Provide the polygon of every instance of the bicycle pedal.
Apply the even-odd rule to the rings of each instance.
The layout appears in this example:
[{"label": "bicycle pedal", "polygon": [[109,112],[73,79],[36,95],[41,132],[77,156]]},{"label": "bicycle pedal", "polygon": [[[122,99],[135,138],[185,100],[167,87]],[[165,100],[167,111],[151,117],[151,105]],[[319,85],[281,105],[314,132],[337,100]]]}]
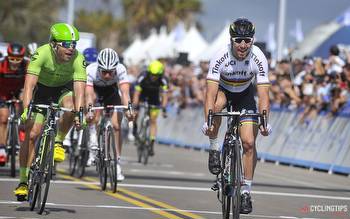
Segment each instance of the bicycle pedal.
[{"label": "bicycle pedal", "polygon": [[216,191],[218,191],[220,188],[218,183],[216,181],[216,184],[215,182],[211,188],[211,190]]}]

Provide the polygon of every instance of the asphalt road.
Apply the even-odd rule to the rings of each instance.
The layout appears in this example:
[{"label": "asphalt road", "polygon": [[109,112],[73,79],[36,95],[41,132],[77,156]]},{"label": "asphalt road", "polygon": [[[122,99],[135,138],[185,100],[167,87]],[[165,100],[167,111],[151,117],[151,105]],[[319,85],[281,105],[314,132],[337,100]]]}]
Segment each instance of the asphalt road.
[{"label": "asphalt road", "polygon": [[[136,162],[136,148],[132,145],[125,145],[123,152],[122,166],[125,177],[124,181],[118,184],[118,193],[104,192],[100,190],[96,172],[94,167],[89,167],[85,177],[81,179],[69,176],[67,172],[67,163],[60,164],[57,176],[50,188],[48,202],[45,211],[42,215],[29,211],[28,202],[18,203],[13,194],[13,189],[17,186],[18,180],[9,177],[8,167],[0,167],[0,219],[9,218],[32,219],[36,218],[59,219],[107,219],[111,218],[134,219],[138,218],[149,219],[172,218],[221,218],[221,207],[216,197],[216,192],[210,191],[214,178],[207,170],[208,152],[161,145],[156,145],[156,156],[151,158],[147,167]],[[350,177],[330,174],[293,167],[259,162],[257,166],[253,187],[253,212],[248,215],[241,215],[241,218],[313,218],[345,218],[350,219]]]}]

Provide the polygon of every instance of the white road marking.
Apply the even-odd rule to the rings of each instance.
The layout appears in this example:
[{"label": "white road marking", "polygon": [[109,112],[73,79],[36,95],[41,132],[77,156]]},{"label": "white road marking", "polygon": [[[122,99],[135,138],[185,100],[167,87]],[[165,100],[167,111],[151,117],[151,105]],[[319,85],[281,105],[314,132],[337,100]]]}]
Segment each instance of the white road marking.
[{"label": "white road marking", "polygon": [[[212,211],[192,210],[178,209],[156,208],[147,208],[130,206],[108,205],[87,205],[56,203],[46,203],[47,206],[55,206],[66,207],[87,208],[96,208],[119,209],[140,210],[160,210],[170,212],[185,212],[197,214],[204,214],[219,215],[223,214],[220,212]],[[241,216],[249,218],[277,218],[275,219],[284,218],[303,219],[305,218],[301,218],[292,216],[277,216],[259,215],[251,214],[249,215],[241,215]],[[0,200],[0,204],[10,204],[19,205],[26,204],[28,203],[10,201],[2,200]],[[6,217],[3,219],[8,218],[15,218],[13,217]],[[308,218],[311,219],[320,219],[318,218]],[[28,218],[22,218],[25,219],[30,219]],[[2,219],[1,216],[0,219]]]},{"label": "white road marking", "polygon": [[[257,195],[280,196],[288,197],[309,198],[319,199],[338,200],[343,200],[350,201],[350,197],[334,196],[319,195],[311,194],[307,194],[287,193],[283,192],[261,191],[252,191],[253,194]],[[118,183],[118,186],[122,187],[139,188],[159,189],[172,190],[193,191],[197,191],[211,192],[213,191],[209,188],[205,187],[199,188],[201,187],[194,187],[174,186],[152,185],[138,184],[134,184]],[[73,184],[71,185],[87,184],[98,185],[99,183],[100,182],[95,182],[75,181],[77,182],[70,181],[58,180],[54,180],[53,183],[62,184]],[[0,178],[0,181],[18,181],[18,180],[11,178]]]},{"label": "white road marking", "polygon": [[183,172],[179,171],[170,171],[166,170],[166,171],[159,170],[141,169],[130,169],[126,172],[141,173],[151,173],[155,174],[170,175],[184,175],[200,177],[206,176],[206,174],[202,173]]}]

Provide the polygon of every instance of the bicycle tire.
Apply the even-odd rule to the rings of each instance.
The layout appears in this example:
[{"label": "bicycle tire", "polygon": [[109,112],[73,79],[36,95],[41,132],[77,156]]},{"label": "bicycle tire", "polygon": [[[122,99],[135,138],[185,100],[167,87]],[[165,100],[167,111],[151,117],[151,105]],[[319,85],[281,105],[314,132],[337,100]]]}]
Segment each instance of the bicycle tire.
[{"label": "bicycle tire", "polygon": [[18,130],[18,126],[16,124],[12,124],[11,129],[12,127],[12,134],[11,151],[11,160],[10,158],[11,166],[11,177],[15,177],[16,175],[16,159],[17,145],[19,145]]},{"label": "bicycle tire", "polygon": [[230,187],[229,182],[230,172],[225,172],[226,170],[226,164],[228,161],[230,155],[229,150],[230,150],[229,146],[224,144],[222,154],[222,161],[221,159],[223,170],[222,168],[221,175],[221,188],[222,208],[222,213],[223,219],[229,219],[230,215],[231,201],[231,191],[228,191]]},{"label": "bicycle tire", "polygon": [[137,140],[136,140],[138,163],[141,163],[142,161],[143,153],[145,146],[144,148],[144,144],[146,141],[146,136],[147,138],[145,127],[145,121],[146,117],[144,116],[141,120],[139,129],[138,133],[137,137],[138,136]]},{"label": "bicycle tire", "polygon": [[75,127],[71,130],[70,135],[71,146],[69,148],[69,174],[72,176],[74,176],[76,170],[77,160],[76,149],[77,151],[77,142],[74,138]]},{"label": "bicycle tire", "polygon": [[38,195],[39,188],[37,185],[40,180],[39,174],[39,170],[41,149],[41,145],[44,140],[44,137],[42,137],[36,142],[35,146],[34,155],[35,155],[32,163],[29,170],[28,179],[29,184],[28,185],[29,190],[28,195],[28,200],[30,208],[30,211],[33,211],[35,207]]},{"label": "bicycle tire", "polygon": [[106,134],[107,134],[107,159],[109,163],[107,166],[108,166],[108,170],[110,182],[110,187],[112,192],[115,193],[116,193],[117,189],[117,164],[118,160],[116,150],[116,146],[115,141],[114,132],[112,127],[108,127]]},{"label": "bicycle tire", "polygon": [[150,146],[150,141],[149,137],[150,135],[149,118],[145,121],[144,127],[144,131],[145,135],[144,134],[144,139],[142,147],[143,148],[142,153],[142,163],[145,165],[149,164],[148,163],[149,154]]},{"label": "bicycle tire", "polygon": [[[55,144],[54,138],[54,134],[55,133],[51,132],[48,139],[45,141],[45,145],[44,145],[46,152],[44,155],[48,155],[43,161],[40,168],[43,173],[41,182],[45,182],[41,184],[41,192],[43,184],[45,183],[45,187],[43,197],[41,201],[40,199],[40,208],[39,208],[37,213],[42,214],[45,208],[46,203],[49,191],[51,178],[52,178],[53,164],[54,142]],[[41,195],[41,193],[38,194]]]},{"label": "bicycle tire", "polygon": [[237,140],[235,140],[234,145],[234,158],[231,162],[231,166],[232,170],[234,187],[234,192],[232,198],[232,207],[233,219],[239,219],[240,217],[241,194],[241,179],[242,175],[241,162],[240,145],[240,142]]},{"label": "bicycle tire", "polygon": [[107,178],[107,168],[105,160],[105,143],[104,134],[102,130],[100,130],[104,128],[100,128],[99,141],[99,149],[97,155],[97,166],[99,177],[101,190],[104,191],[106,190]]},{"label": "bicycle tire", "polygon": [[80,147],[78,158],[78,164],[77,175],[80,179],[81,178],[85,175],[85,170],[89,154],[88,149],[88,140],[89,136],[87,128],[85,128],[82,133],[82,141]]}]

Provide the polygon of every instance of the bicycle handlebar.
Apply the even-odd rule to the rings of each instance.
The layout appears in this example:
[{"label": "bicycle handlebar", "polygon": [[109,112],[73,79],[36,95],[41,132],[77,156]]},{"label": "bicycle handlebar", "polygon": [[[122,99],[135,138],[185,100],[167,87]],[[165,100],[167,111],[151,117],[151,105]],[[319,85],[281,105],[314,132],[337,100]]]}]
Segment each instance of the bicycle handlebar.
[{"label": "bicycle handlebar", "polygon": [[262,125],[265,130],[267,126],[267,111],[265,110],[264,109],[262,113],[249,113],[236,111],[228,112],[223,112],[213,113],[213,111],[211,110],[209,110],[207,123],[209,128],[210,127],[212,126],[213,118],[214,117],[219,116],[223,117],[227,117],[240,116],[238,117],[247,116],[256,116],[260,118],[261,119],[260,124],[261,125]]}]

